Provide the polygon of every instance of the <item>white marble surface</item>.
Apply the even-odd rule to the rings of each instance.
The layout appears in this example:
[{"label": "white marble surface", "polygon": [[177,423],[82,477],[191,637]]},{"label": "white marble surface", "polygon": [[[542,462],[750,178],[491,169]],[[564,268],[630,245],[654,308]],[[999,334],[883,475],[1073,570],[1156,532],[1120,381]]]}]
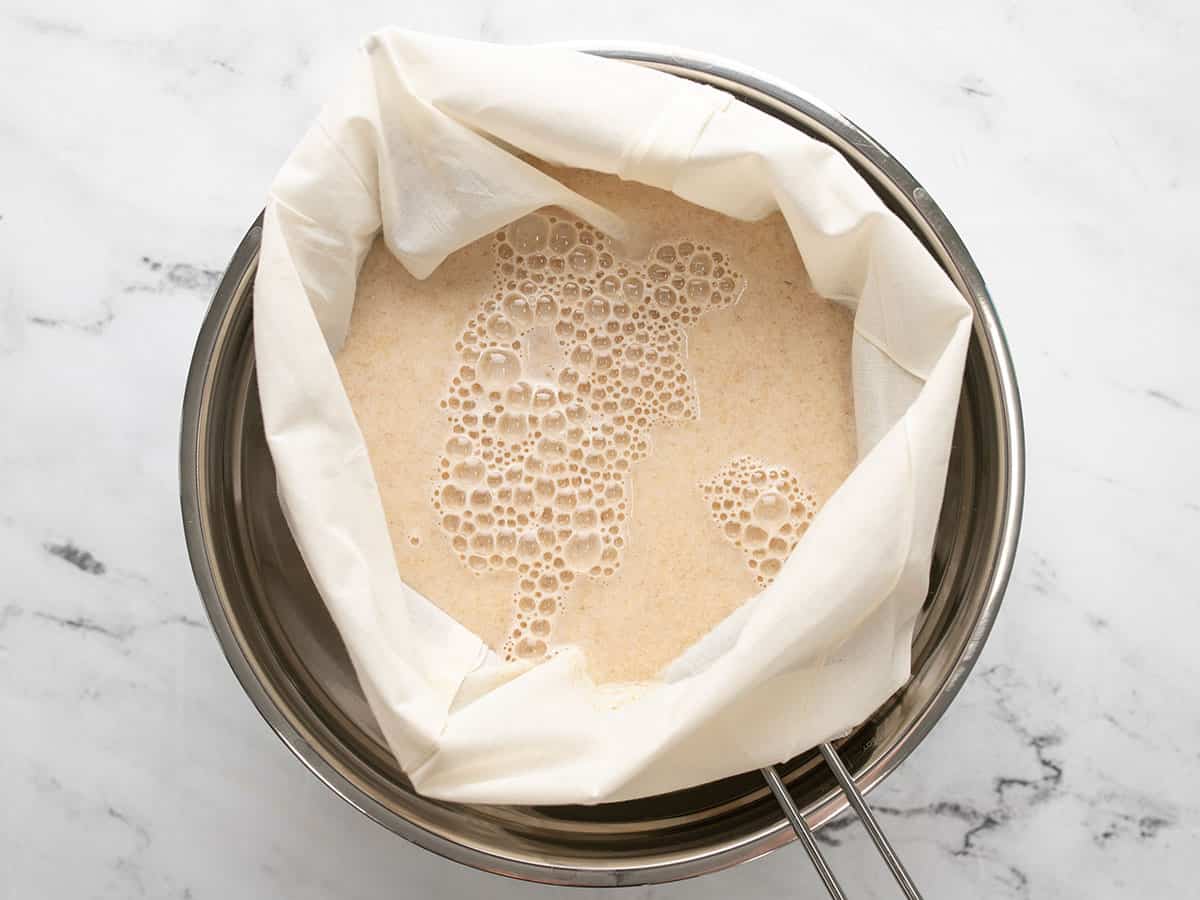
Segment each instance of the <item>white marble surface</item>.
[{"label": "white marble surface", "polygon": [[[912,169],[956,223],[988,279],[1010,336],[1025,396],[1029,452],[1028,503],[1020,558],[999,623],[977,671],[930,740],[872,797],[927,897],[1190,897],[1200,876],[1200,607],[1200,372],[1190,346],[1200,328],[1195,272],[1200,132],[1190,98],[1200,80],[1198,7],[1189,2],[1097,2],[1068,13],[1014,0],[912,4],[632,4],[303,2],[104,3],[5,0],[0,6],[0,723],[0,898],[547,897],[567,892],[493,880],[406,845],[351,810],[293,761],[238,689],[205,622],[183,548],[177,500],[176,449],[180,397],[193,340],[219,272],[261,204],[265,187],[364,33],[385,23],[508,42],[566,38],[634,38],[697,47],[773,71],[854,117]],[[634,897],[821,896],[796,845],[763,860],[695,882],[625,892]],[[896,896],[859,826],[847,824],[826,833],[830,853],[853,898]]]}]

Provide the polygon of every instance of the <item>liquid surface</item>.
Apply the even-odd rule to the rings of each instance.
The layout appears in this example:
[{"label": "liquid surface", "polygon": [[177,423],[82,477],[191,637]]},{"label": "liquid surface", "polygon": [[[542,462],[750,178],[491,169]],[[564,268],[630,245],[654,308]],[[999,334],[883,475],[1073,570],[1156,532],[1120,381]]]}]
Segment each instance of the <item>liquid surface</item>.
[{"label": "liquid surface", "polygon": [[535,659],[563,643],[580,645],[599,681],[644,680],[653,674],[774,578],[818,508],[854,465],[854,437],[849,368],[850,314],[813,293],[782,218],[744,224],[700,209],[664,192],[593,173],[554,169],[554,176],[648,230],[657,240],[646,259],[626,258],[606,237],[558,210],[542,210],[455,254],[423,283],[411,278],[379,243],[363,265],[349,337],[337,362],[372,457],[402,578],[504,654]]}]

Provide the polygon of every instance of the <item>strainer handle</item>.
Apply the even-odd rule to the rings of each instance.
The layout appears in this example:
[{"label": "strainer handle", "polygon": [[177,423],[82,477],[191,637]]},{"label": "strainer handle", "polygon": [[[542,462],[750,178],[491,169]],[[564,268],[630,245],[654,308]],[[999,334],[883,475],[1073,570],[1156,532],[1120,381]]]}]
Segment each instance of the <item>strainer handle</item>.
[{"label": "strainer handle", "polygon": [[[818,747],[821,754],[905,896],[909,900],[923,900],[921,895],[866,803],[851,774],[832,745],[824,742]],[[831,898],[845,900],[845,895],[817,844],[813,832],[785,786],[774,766],[760,770],[767,784],[812,861]]]}]

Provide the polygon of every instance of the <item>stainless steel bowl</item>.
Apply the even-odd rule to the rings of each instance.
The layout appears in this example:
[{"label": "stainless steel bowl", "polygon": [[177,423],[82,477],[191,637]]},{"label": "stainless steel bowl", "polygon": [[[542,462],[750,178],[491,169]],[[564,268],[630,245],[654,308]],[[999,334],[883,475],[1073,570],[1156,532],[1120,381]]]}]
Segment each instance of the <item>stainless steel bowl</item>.
[{"label": "stainless steel bowl", "polygon": [[[757,857],[793,840],[793,833],[756,772],[648,799],[595,806],[481,806],[440,802],[417,795],[391,756],[360,692],[345,650],[295,547],[278,505],[272,462],[265,443],[254,374],[251,304],[260,233],[256,222],[232,258],[199,334],[184,399],[181,456],[182,511],[193,571],[216,633],[234,672],[262,715],[299,759],[345,800],[393,832],[446,857],[493,873],[550,883],[603,886],[664,882],[707,873]],[[1023,493],[1023,438],[1018,391],[1003,335],[979,272],[950,223],[908,172],[864,132],[834,111],[756,75],[695,58],[629,50],[594,51],[718,87],[838,149],[925,244],[972,305],[975,319],[928,596],[914,641],[912,680],[845,741],[840,751],[865,790],[880,782],[922,741],[951,702],[981,651],[1001,601],[1016,548]],[[847,803],[814,753],[806,753],[779,767],[810,823],[817,828],[843,811]]]}]

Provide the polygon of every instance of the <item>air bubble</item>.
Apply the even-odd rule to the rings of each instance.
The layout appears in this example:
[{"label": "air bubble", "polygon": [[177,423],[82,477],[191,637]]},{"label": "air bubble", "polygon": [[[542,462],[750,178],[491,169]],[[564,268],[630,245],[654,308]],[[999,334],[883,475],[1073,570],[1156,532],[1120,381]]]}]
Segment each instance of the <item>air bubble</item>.
[{"label": "air bubble", "polygon": [[[594,296],[585,303],[585,315],[593,322],[602,322],[610,315],[610,303],[602,297]],[[610,294],[615,294],[617,289],[618,285],[614,285]],[[601,286],[603,291],[604,285],[604,281]]]},{"label": "air bubble", "polygon": [[484,461],[478,457],[468,457],[455,464],[451,471],[452,477],[461,484],[472,485],[482,481],[486,472]]},{"label": "air bubble", "polygon": [[540,544],[535,532],[524,532],[517,538],[516,551],[518,558],[528,561],[534,559],[540,551]]},{"label": "air bubble", "polygon": [[516,533],[510,529],[501,529],[496,532],[495,537],[495,546],[497,551],[504,554],[510,554],[515,550],[517,539]]},{"label": "air bubble", "polygon": [[518,253],[525,254],[539,250],[546,246],[550,230],[549,222],[542,216],[535,214],[526,216],[514,223],[511,229],[511,236],[512,244]]},{"label": "air bubble", "polygon": [[525,329],[533,323],[533,311],[528,299],[523,295],[516,293],[511,293],[506,296],[501,305],[504,315],[520,329]]},{"label": "air bubble", "polygon": [[495,313],[488,318],[486,325],[487,331],[490,337],[501,340],[510,340],[516,336],[517,330],[513,322],[500,313]]},{"label": "air bubble", "polygon": [[671,270],[662,265],[655,263],[648,267],[647,273],[651,281],[658,283],[667,281],[671,275]]},{"label": "air bubble", "polygon": [[484,388],[491,390],[496,390],[510,385],[520,377],[521,367],[519,359],[513,351],[502,349],[490,349],[482,353],[479,362],[479,379]]},{"label": "air bubble", "polygon": [[750,525],[743,530],[743,541],[750,546],[760,546],[766,544],[768,540],[768,533],[763,529],[755,525]]},{"label": "air bubble", "polygon": [[497,430],[502,437],[511,442],[517,442],[525,438],[528,432],[528,419],[524,413],[506,412],[499,417],[497,424]]},{"label": "air bubble", "polygon": [[543,437],[537,444],[536,451],[541,458],[548,461],[556,461],[562,459],[566,453],[566,447],[564,442],[560,440],[547,437]]},{"label": "air bubble", "polygon": [[534,312],[534,318],[537,323],[545,325],[553,324],[557,320],[558,314],[558,305],[554,299],[547,295],[538,296]]},{"label": "air bubble", "polygon": [[[610,274],[602,278],[599,283],[599,289],[600,293],[610,298],[617,296],[621,289],[621,281],[616,275]],[[606,308],[605,315],[607,315],[607,303]]]},{"label": "air bubble", "polygon": [[519,658],[526,659],[538,658],[544,655],[547,649],[546,643],[541,640],[534,640],[526,637],[519,640],[515,647],[516,654]]},{"label": "air bubble", "polygon": [[593,359],[593,352],[591,347],[587,345],[577,345],[570,353],[569,359],[572,364],[582,369],[591,367]]},{"label": "air bubble", "polygon": [[564,557],[568,565],[576,571],[587,571],[599,562],[604,547],[599,533],[592,531],[584,531],[573,535],[568,541],[564,549]]},{"label": "air bubble", "polygon": [[582,273],[591,270],[595,262],[595,253],[588,246],[578,246],[569,253],[567,259],[568,263],[574,271]]},{"label": "air bubble", "polygon": [[557,222],[551,229],[549,241],[550,249],[560,255],[565,253],[576,243],[577,233],[574,227],[566,222]]},{"label": "air bubble", "polygon": [[757,501],[753,509],[753,514],[756,520],[762,523],[773,525],[780,523],[790,514],[790,504],[787,498],[777,490],[764,491]]}]

